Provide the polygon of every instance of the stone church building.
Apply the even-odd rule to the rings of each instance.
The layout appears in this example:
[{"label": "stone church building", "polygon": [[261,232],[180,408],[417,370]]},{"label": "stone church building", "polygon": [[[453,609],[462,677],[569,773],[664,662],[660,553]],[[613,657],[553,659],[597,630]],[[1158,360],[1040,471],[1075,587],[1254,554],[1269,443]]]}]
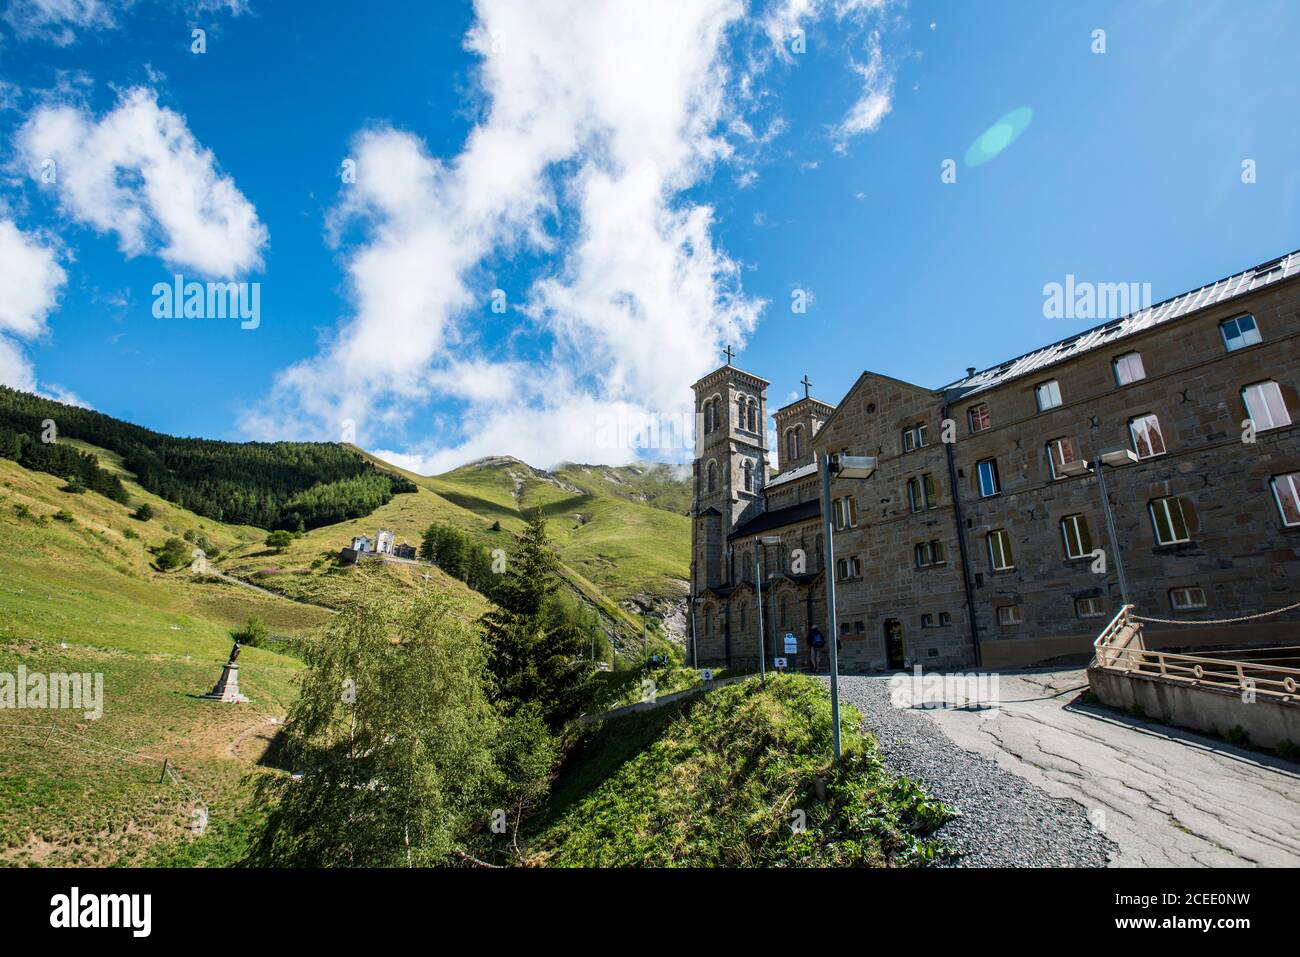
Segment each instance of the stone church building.
[{"label": "stone church building", "polygon": [[[785,654],[793,668],[805,666],[812,625],[828,637],[819,456],[825,452],[876,456],[877,470],[869,479],[832,481],[836,589],[843,670],[1022,666],[1083,653],[1122,604],[1117,558],[1121,559],[1135,613],[1169,621],[1146,628],[1149,647],[1295,642],[1297,613],[1223,624],[1185,625],[1247,616],[1300,601],[1300,364],[1300,257],[1299,251],[1199,288],[934,389],[866,371],[835,406],[810,395],[768,414],[767,381],[728,362],[694,383],[697,422],[702,422],[694,468],[691,587],[698,661],[703,665],[756,666],[760,640],[768,663]],[[1094,462],[1101,455],[1117,541],[1110,541]],[[764,580],[761,637],[756,581]],[[795,653],[787,654],[786,634],[795,635]],[[780,466],[772,468],[769,429]]]}]

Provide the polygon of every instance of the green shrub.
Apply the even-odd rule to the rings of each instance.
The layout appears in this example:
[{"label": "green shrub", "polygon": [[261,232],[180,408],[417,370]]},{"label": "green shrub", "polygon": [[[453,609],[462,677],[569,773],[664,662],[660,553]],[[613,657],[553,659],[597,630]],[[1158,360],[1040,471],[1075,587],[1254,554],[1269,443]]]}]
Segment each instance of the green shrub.
[{"label": "green shrub", "polygon": [[74,523],[74,516],[65,509],[61,508],[53,514],[53,518],[58,521],[68,523]]},{"label": "green shrub", "polygon": [[269,635],[266,625],[261,619],[255,617],[249,619],[243,628],[234,630],[230,633],[233,640],[239,644],[254,647],[264,647],[268,642]]},{"label": "green shrub", "polygon": [[189,564],[191,547],[181,539],[173,537],[166,540],[164,544],[154,550],[157,567],[164,572]]},{"label": "green shrub", "polygon": [[294,537],[291,532],[284,530],[278,530],[270,533],[266,538],[264,544],[278,553],[282,552],[292,544]]}]

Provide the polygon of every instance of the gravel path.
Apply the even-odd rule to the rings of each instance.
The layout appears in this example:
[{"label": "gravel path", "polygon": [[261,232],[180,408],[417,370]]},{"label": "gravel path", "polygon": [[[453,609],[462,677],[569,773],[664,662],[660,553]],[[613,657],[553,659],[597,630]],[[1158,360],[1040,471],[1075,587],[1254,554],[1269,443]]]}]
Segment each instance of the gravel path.
[{"label": "gravel path", "polygon": [[865,729],[877,738],[888,768],[921,784],[927,792],[962,812],[938,831],[938,837],[962,855],[948,867],[1106,867],[1116,846],[1092,826],[1082,805],[1073,800],[1054,798],[1019,776],[999,768],[993,760],[958,747],[925,711],[895,708],[890,702],[889,679],[857,676],[841,676],[840,701],[853,704],[863,713]]}]

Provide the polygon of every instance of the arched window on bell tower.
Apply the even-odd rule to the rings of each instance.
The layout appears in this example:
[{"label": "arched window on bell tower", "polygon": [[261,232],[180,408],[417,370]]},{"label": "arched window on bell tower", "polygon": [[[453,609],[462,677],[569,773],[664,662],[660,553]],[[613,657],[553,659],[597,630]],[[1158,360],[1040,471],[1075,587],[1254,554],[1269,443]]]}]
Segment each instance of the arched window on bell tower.
[{"label": "arched window on bell tower", "polygon": [[757,403],[753,398],[749,398],[747,406],[747,428],[749,432],[758,432],[757,417]]},{"label": "arched window on bell tower", "polygon": [[753,481],[753,465],[751,461],[747,460],[742,464],[743,478],[743,487],[746,492],[754,492]]},{"label": "arched window on bell tower", "polygon": [[716,490],[717,471],[716,464],[712,459],[707,463],[707,478],[706,489],[709,494],[713,494]]}]

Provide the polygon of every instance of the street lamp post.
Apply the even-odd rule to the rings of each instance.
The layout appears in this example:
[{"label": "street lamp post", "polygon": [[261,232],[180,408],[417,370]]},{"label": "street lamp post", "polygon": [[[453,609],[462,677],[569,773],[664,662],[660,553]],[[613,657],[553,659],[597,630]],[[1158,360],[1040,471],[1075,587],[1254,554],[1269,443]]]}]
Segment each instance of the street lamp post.
[{"label": "street lamp post", "polygon": [[1091,466],[1085,461],[1079,460],[1065,463],[1059,468],[1062,475],[1080,475],[1092,471],[1096,474],[1110,548],[1114,555],[1115,566],[1123,605],[1129,605],[1129,592],[1117,533],[1107,491],[1104,473],[1105,468],[1118,468],[1136,463],[1137,457],[1135,453],[1127,448],[1097,454]]},{"label": "street lamp post", "polygon": [[692,597],[690,601],[691,621],[692,651],[692,668],[698,668],[698,644],[696,622],[696,606],[698,603],[698,598]]},{"label": "street lamp post", "polygon": [[766,567],[765,549],[768,544],[779,544],[780,540],[779,536],[764,536],[755,539],[755,572],[757,584],[757,610],[760,675],[761,683],[765,685],[765,634],[763,618],[763,607],[762,588],[763,578],[760,566],[760,550],[762,550],[762,567]]},{"label": "street lamp post", "polygon": [[1115,562],[1122,604],[1126,606],[1130,603],[1127,582],[1122,559],[1120,547],[1105,483],[1104,472],[1105,467],[1119,467],[1137,462],[1136,456],[1131,450],[1122,449],[1097,455],[1095,463],[1095,467],[1111,549],[1114,553]]},{"label": "street lamp post", "polygon": [[826,585],[828,623],[830,634],[830,676],[834,758],[838,761],[841,756],[841,739],[838,686],[838,617],[836,604],[833,536],[834,526],[831,510],[831,478],[832,472],[843,479],[867,479],[875,472],[877,459],[871,456],[851,456],[836,454],[822,454],[820,461],[820,469],[822,476],[822,511],[824,527],[824,578]]}]

